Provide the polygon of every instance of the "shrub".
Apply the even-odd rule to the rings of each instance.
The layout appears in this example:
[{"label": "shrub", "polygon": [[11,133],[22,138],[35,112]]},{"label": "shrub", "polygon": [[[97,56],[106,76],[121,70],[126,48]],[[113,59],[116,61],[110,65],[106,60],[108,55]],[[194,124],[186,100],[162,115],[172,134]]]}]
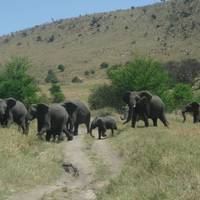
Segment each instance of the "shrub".
[{"label": "shrub", "polygon": [[104,69],[109,67],[109,64],[105,62],[103,62],[100,66],[101,69]]},{"label": "shrub", "polygon": [[5,69],[0,75],[0,84],[1,98],[13,97],[17,99],[18,100],[22,101],[27,105],[37,102],[38,98],[38,94],[37,93],[39,89],[38,88],[36,82],[33,77],[29,76],[27,72],[31,64],[27,58],[19,57],[13,57],[10,61],[5,64]]},{"label": "shrub", "polygon": [[93,70],[90,70],[91,75],[92,74],[95,74],[95,70],[91,69]]},{"label": "shrub", "polygon": [[57,69],[61,71],[59,72],[63,72],[65,70],[65,66],[63,64],[59,64],[57,68],[59,68]]},{"label": "shrub", "polygon": [[47,77],[46,75],[45,82],[50,83],[58,83],[58,80],[54,72],[52,71],[54,70],[48,70]]},{"label": "shrub", "polygon": [[61,85],[56,84],[52,84],[51,88],[49,90],[53,98],[53,102],[55,103],[59,103],[63,101],[64,101],[65,97],[64,99],[64,94],[63,94],[61,89],[60,86]]},{"label": "shrub", "polygon": [[55,40],[55,36],[53,35],[52,35],[48,38],[47,42],[50,43],[54,41]]},{"label": "shrub", "polygon": [[82,83],[83,82],[78,76],[74,76],[76,77],[73,77],[72,82],[73,83]]},{"label": "shrub", "polygon": [[89,76],[90,72],[87,70],[84,72],[85,76]]},{"label": "shrub", "polygon": [[111,81],[111,85],[104,85],[94,88],[89,98],[89,103],[91,107],[95,109],[110,106],[120,109],[123,103],[122,98],[123,93],[128,90],[137,90],[135,91],[144,90],[148,90],[154,94],[161,96],[161,99],[164,95],[164,92],[169,88],[170,84],[169,78],[167,73],[164,69],[162,65],[154,60],[148,59],[139,58],[134,61],[127,64],[121,66],[119,65],[114,66],[107,71],[108,76]]}]

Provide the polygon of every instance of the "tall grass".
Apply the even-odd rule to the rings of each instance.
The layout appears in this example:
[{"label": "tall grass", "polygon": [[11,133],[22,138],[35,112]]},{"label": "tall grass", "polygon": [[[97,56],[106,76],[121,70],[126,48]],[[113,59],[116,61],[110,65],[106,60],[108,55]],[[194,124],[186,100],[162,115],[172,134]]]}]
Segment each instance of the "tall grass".
[{"label": "tall grass", "polygon": [[112,180],[110,184],[101,191],[98,195],[98,199],[114,200],[112,199],[121,200],[165,200],[163,199],[172,200],[196,200],[200,199],[200,129],[199,124],[192,124],[191,121],[184,124],[180,121],[179,117],[170,116],[170,129],[168,129],[159,124],[159,127],[139,128],[134,129],[129,126],[119,128],[124,129],[118,137],[113,138],[112,143],[116,149],[119,149],[121,154],[125,159],[126,162],[120,175],[116,178]]},{"label": "tall grass", "polygon": [[0,131],[0,199],[5,199],[6,197],[19,191],[24,191],[38,185],[48,184],[56,179],[63,172],[60,166],[62,158],[61,145],[63,144],[58,144],[48,143],[37,139],[35,131],[36,129],[34,125],[31,125],[29,136],[24,136],[18,132],[16,127],[14,126],[8,129],[6,127],[5,129],[1,128]]}]

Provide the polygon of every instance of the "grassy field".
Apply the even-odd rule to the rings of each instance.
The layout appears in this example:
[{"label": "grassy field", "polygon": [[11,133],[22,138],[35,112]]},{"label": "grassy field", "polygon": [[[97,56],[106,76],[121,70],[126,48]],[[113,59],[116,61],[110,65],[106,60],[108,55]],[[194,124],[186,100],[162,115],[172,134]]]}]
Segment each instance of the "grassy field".
[{"label": "grassy field", "polygon": [[13,126],[9,129],[5,128],[0,130],[0,200],[5,200],[7,196],[9,196],[17,192],[22,192],[27,190],[36,186],[42,185],[49,184],[53,182],[61,175],[62,171],[61,165],[62,157],[61,149],[63,144],[55,144],[49,143],[39,140],[36,136],[36,128],[34,123],[31,126],[30,132],[28,136],[23,136],[18,132],[17,127]]},{"label": "grassy field", "polygon": [[170,129],[163,127],[160,123],[158,128],[153,127],[145,128],[139,127],[135,129],[131,128],[130,125],[124,126],[120,126],[121,132],[118,136],[113,138],[112,143],[113,147],[120,151],[121,156],[124,157],[126,162],[120,175],[116,178],[112,180],[108,187],[98,193],[98,199],[101,200],[151,200],[184,200],[200,200],[200,133],[199,124],[192,124],[191,120],[183,125],[180,115],[170,115],[168,118],[170,122]]}]

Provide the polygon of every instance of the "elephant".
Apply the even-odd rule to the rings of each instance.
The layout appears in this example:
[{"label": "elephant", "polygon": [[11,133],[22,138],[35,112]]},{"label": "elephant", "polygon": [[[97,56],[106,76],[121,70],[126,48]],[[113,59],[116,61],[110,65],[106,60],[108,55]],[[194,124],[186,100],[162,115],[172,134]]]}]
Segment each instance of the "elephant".
[{"label": "elephant", "polygon": [[0,99],[0,121],[1,125],[3,125],[8,126],[10,123],[15,122],[22,130],[24,132],[22,133],[27,135],[28,133],[29,128],[28,117],[28,112],[25,106],[22,102],[10,97],[11,98],[4,99]]},{"label": "elephant", "polygon": [[32,120],[36,118],[37,120],[37,131],[39,136],[42,137],[43,134],[46,133],[46,141],[50,141],[50,140],[53,135],[53,139],[55,142],[56,136],[57,135],[58,136],[58,140],[63,140],[63,132],[65,133],[69,141],[73,139],[73,135],[67,130],[67,122],[69,118],[69,116],[65,109],[59,104],[54,104],[50,106],[42,103],[39,104],[34,104],[30,107],[29,112],[29,119]]},{"label": "elephant", "polygon": [[193,123],[195,123],[200,122],[200,104],[196,102],[192,102],[192,103],[187,104],[182,110],[183,122],[187,121],[186,120],[185,112],[186,114],[187,112],[192,114],[193,116]]},{"label": "elephant", "polygon": [[90,123],[90,118],[91,116],[89,108],[82,102],[77,100],[73,100],[75,101],[65,101],[65,102],[61,104],[66,110],[69,114],[70,118],[70,131],[74,130],[73,131],[74,135],[78,135],[78,129],[80,124],[85,124],[87,129],[87,133],[89,133]]},{"label": "elephant", "polygon": [[113,137],[114,133],[114,130],[117,130],[116,120],[113,117],[109,116],[106,116],[102,117],[96,117],[92,122],[90,128],[90,134],[93,138],[94,136],[92,134],[92,130],[98,127],[98,138],[101,139],[101,136],[106,137],[106,134],[105,133],[107,129],[111,129],[112,135]]},{"label": "elephant", "polygon": [[128,115],[127,120],[123,123],[125,124],[132,120],[132,127],[135,128],[136,124],[136,122],[141,118],[144,122],[146,127],[150,126],[149,125],[148,118],[152,119],[153,121],[153,125],[157,127],[157,119],[160,119],[164,125],[164,126],[168,127],[168,122],[165,115],[165,105],[159,96],[153,95],[148,91],[143,90],[145,91],[127,91],[123,96],[123,101],[127,104],[129,108],[128,111]]}]

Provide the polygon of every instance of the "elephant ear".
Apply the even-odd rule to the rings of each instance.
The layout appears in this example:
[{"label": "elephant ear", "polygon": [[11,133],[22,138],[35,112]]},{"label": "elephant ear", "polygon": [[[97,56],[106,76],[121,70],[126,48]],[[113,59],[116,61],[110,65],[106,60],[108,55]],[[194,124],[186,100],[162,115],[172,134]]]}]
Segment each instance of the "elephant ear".
[{"label": "elephant ear", "polygon": [[145,98],[150,101],[151,100],[153,95],[148,91],[141,91],[140,93],[139,91],[139,95],[142,99],[146,99]]},{"label": "elephant ear", "polygon": [[[41,103],[42,104],[37,104],[36,106],[38,114],[41,113],[46,114],[49,110],[49,106],[45,104]],[[33,104],[33,108],[34,110],[34,106]]]},{"label": "elephant ear", "polygon": [[16,105],[16,101],[17,103],[16,99],[9,97],[11,98],[8,98],[5,100],[8,107],[10,108]]},{"label": "elephant ear", "polygon": [[129,100],[131,92],[132,91],[127,91],[123,96],[123,101],[127,104],[129,104]]},{"label": "elephant ear", "polygon": [[193,109],[198,109],[200,105],[196,102],[192,102],[191,104]]},{"label": "elephant ear", "polygon": [[73,115],[71,114],[77,109],[77,105],[71,101],[66,101],[68,102],[65,102],[61,104],[66,110],[69,114],[69,115]]}]

